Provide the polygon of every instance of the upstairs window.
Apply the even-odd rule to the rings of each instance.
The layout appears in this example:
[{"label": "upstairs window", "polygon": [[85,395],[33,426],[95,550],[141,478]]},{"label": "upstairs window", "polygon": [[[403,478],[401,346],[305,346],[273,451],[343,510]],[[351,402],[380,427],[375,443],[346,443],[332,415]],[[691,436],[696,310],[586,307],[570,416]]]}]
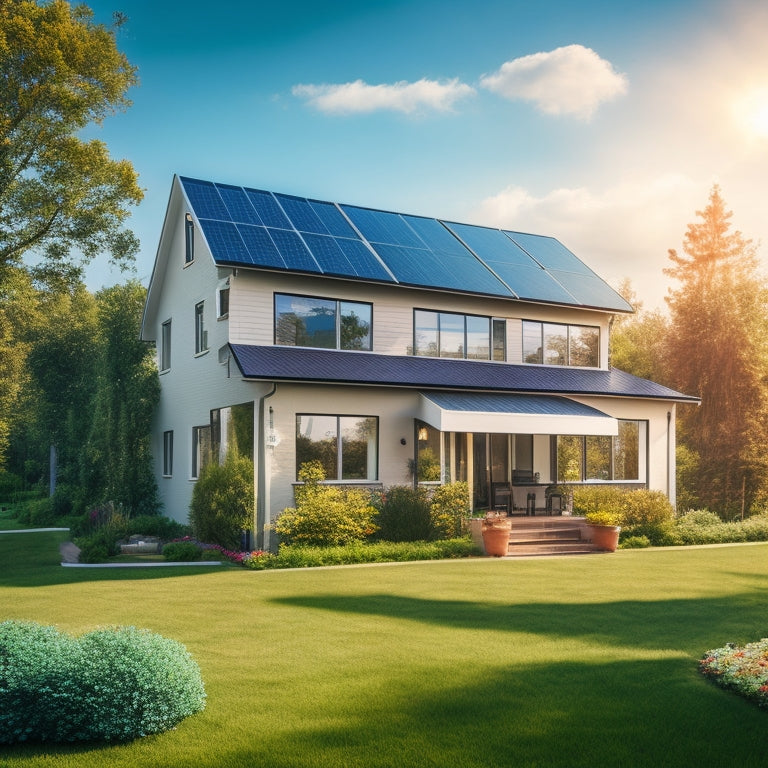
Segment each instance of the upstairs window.
[{"label": "upstairs window", "polygon": [[600,332],[598,327],[530,321],[524,320],[522,324],[523,344],[523,363],[534,364],[586,367],[599,367],[599,344]]},{"label": "upstairs window", "polygon": [[506,355],[506,322],[502,319],[493,319],[489,317],[423,310],[414,310],[414,342],[413,353],[418,356],[489,360],[504,360]]},{"label": "upstairs window", "polygon": [[363,350],[370,351],[372,347],[372,305],[368,303],[284,294],[275,294],[275,344],[280,345],[349,350]]},{"label": "upstairs window", "polygon": [[218,318],[223,318],[228,316],[229,312],[229,305],[230,287],[224,287],[218,290]]},{"label": "upstairs window", "polygon": [[191,263],[194,259],[194,225],[192,217],[190,213],[186,213],[184,226],[185,244],[185,264]]},{"label": "upstairs window", "polygon": [[162,324],[161,331],[160,356],[160,371],[166,371],[170,369],[171,363],[171,320],[168,320]]},{"label": "upstairs window", "polygon": [[205,327],[205,323],[204,302],[199,302],[195,307],[195,353],[199,354],[208,350],[208,342],[207,331]]}]

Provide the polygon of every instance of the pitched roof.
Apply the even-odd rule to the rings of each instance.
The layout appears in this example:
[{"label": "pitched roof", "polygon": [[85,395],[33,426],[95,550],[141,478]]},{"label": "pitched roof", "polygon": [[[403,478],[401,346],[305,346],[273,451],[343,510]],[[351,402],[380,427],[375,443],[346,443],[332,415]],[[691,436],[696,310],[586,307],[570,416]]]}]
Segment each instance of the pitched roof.
[{"label": "pitched roof", "polygon": [[385,355],[373,353],[290,347],[231,344],[231,349],[244,378],[260,380],[391,386],[429,389],[573,395],[592,395],[652,399],[697,403],[699,399],[613,368],[609,370],[528,365],[410,356]]},{"label": "pitched roof", "polygon": [[341,277],[348,279],[402,285],[544,303],[631,313],[632,307],[604,281],[555,238],[317,200],[188,178],[178,177],[183,193],[217,264]]}]

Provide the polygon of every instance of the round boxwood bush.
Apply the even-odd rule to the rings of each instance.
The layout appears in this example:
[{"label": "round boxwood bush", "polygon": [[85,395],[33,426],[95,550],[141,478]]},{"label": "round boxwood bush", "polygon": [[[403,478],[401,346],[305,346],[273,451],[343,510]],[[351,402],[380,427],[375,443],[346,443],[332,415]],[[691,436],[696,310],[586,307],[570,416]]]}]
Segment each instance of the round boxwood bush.
[{"label": "round boxwood bush", "polygon": [[0,624],[0,744],[28,741],[70,742],[99,740],[124,741],[170,729],[186,717],[204,709],[206,696],[199,668],[183,645],[148,631],[131,627],[101,629],[76,637],[33,622],[6,621]]},{"label": "round boxwood bush", "polygon": [[182,541],[178,542],[172,542],[165,545],[162,551],[165,560],[173,562],[193,562],[201,560],[202,556],[202,550],[195,542],[189,541]]}]

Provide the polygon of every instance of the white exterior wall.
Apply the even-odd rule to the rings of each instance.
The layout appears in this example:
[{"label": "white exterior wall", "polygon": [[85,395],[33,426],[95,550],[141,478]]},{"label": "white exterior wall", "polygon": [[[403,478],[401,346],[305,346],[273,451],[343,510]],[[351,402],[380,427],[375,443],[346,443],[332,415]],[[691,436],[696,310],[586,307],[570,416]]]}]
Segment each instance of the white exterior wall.
[{"label": "white exterior wall", "polygon": [[467,296],[376,284],[364,284],[322,277],[308,277],[262,272],[257,273],[240,270],[232,283],[230,298],[230,312],[232,319],[230,327],[231,341],[238,344],[269,345],[274,344],[274,292],[280,292],[373,303],[373,330],[374,352],[382,354],[405,355],[413,343],[413,308],[490,316],[507,320],[507,363],[522,363],[522,319],[595,326],[600,328],[600,366],[607,369],[610,314],[603,312],[565,307],[545,307],[531,303],[491,298]]},{"label": "white exterior wall", "polygon": [[[196,238],[194,262],[185,265],[184,212],[176,198],[177,205],[170,210],[163,246],[167,249],[167,259],[158,260],[153,282],[159,281],[162,291],[150,314],[145,317],[144,337],[156,339],[159,360],[163,323],[171,319],[171,358],[169,370],[160,372],[161,396],[154,417],[152,437],[153,459],[163,513],[186,524],[194,482],[192,475],[192,428],[209,424],[212,409],[258,400],[261,393],[269,390],[269,385],[244,382],[234,362],[220,364],[218,350],[228,342],[228,319],[217,320],[217,288],[220,275],[200,237]],[[195,305],[204,301],[204,320],[208,335],[208,351],[195,355]],[[173,430],[173,471],[170,477],[163,476],[163,432]]]}]

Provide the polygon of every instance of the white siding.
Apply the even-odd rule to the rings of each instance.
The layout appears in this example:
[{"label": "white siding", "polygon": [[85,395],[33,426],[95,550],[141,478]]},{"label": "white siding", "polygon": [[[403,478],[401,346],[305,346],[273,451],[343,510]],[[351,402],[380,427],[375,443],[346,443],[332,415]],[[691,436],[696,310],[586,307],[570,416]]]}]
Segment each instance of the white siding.
[{"label": "white siding", "polygon": [[413,308],[483,315],[507,320],[507,356],[510,363],[522,363],[522,319],[596,326],[600,328],[601,344],[601,367],[607,367],[610,314],[574,308],[545,306],[493,298],[465,296],[383,285],[358,283],[321,277],[309,277],[262,272],[257,273],[240,270],[232,282],[230,297],[230,334],[233,343],[260,345],[274,344],[273,293],[282,292],[331,298],[372,302],[374,351],[383,354],[405,355],[413,343]]}]

